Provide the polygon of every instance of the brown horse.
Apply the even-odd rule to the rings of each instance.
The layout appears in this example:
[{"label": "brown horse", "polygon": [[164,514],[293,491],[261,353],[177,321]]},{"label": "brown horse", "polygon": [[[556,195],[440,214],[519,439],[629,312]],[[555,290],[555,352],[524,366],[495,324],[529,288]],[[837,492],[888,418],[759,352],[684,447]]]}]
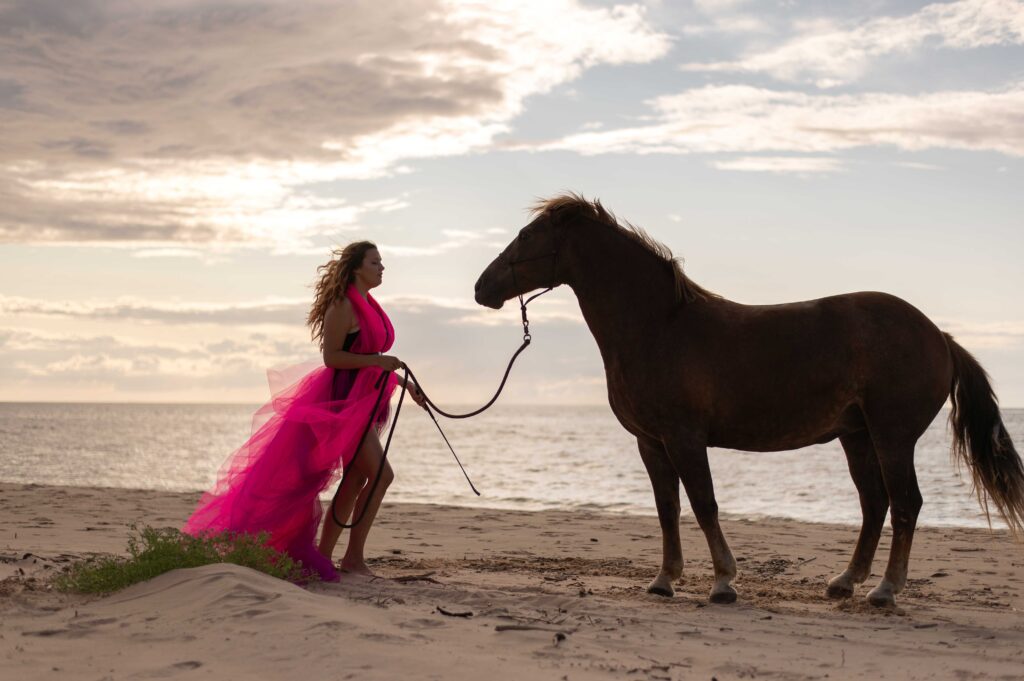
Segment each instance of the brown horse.
[{"label": "brown horse", "polygon": [[707,455],[708,446],[753,451],[779,451],[840,439],[862,507],[863,523],[850,565],[827,584],[829,597],[847,597],[868,577],[887,511],[891,509],[892,545],[885,576],[867,596],[872,605],[891,605],[906,580],[912,538],[922,501],[914,468],[914,445],[949,397],[955,453],[969,465],[978,498],[987,515],[990,498],[1015,535],[1024,529],[1024,467],[1004,427],[987,376],[975,359],[913,306],[889,294],[861,292],[796,303],[755,306],[739,304],[705,290],[686,277],[668,250],[634,227],[621,225],[597,202],[565,194],[535,206],[534,218],[487,268],[476,283],[476,302],[495,309],[522,292],[565,284],[574,290],[586,322],[597,342],[605,366],[610,406],[621,424],[635,436],[653,487],[663,538],[663,565],[647,591],[670,597],[683,566],[679,529],[679,480],[683,483],[695,516],[709,543],[715,574],[711,602],[734,602],[736,563],[721,530]]}]

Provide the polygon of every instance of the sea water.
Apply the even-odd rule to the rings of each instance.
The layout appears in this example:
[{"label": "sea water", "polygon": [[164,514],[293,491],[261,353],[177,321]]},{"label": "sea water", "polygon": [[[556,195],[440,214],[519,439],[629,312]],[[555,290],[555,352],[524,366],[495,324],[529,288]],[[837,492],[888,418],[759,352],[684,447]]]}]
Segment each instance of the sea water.
[{"label": "sea water", "polygon": [[[475,419],[440,422],[482,495],[474,496],[430,418],[413,404],[404,405],[389,457],[397,476],[385,502],[416,502],[515,509],[580,509],[642,515],[656,514],[650,485],[634,441],[605,406],[521,406],[500,404]],[[254,405],[0,403],[0,481],[52,485],[121,487],[176,491],[209,489],[225,459],[249,436]],[[713,448],[709,455],[720,512],[727,516],[754,517],[773,516],[812,521],[860,524],[859,501],[838,441],[793,451],[770,453],[748,453]],[[918,443],[915,461],[924,503],[919,522],[923,525],[985,527],[987,521],[971,491],[968,471],[958,474],[951,460],[946,410],[941,412]],[[1019,450],[1024,451],[1024,410],[1003,410],[1004,421]],[[683,512],[690,513],[684,495]]]}]

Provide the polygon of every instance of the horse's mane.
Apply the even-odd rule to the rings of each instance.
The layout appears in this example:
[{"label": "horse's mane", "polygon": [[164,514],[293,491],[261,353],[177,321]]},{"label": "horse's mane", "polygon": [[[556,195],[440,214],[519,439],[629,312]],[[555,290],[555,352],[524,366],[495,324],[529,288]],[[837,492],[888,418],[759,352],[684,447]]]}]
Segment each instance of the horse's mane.
[{"label": "horse's mane", "polygon": [[532,207],[531,212],[534,217],[561,209],[570,209],[581,213],[592,220],[612,228],[628,238],[657,258],[670,268],[673,275],[676,297],[678,301],[692,302],[696,300],[706,300],[720,296],[702,287],[684,274],[681,260],[675,257],[669,248],[649,235],[645,230],[628,222],[620,223],[613,213],[604,208],[599,200],[588,201],[583,196],[570,192],[547,199],[538,200]]}]

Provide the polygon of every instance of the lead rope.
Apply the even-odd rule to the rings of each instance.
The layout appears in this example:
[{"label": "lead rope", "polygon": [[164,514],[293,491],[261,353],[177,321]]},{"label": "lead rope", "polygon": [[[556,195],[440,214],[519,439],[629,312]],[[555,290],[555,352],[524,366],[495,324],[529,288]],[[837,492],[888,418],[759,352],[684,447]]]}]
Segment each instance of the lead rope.
[{"label": "lead rope", "polygon": [[[399,399],[382,454],[381,462],[365,503],[358,517],[350,524],[342,523],[337,516],[336,503],[355,458],[360,452],[371,427],[377,417],[379,407],[388,385],[387,377],[392,371],[384,370],[374,386],[379,389],[377,398],[361,437],[352,461],[344,468],[341,481],[331,503],[331,513],[334,523],[344,529],[351,529],[358,525],[363,519],[383,473],[390,445],[407,389],[408,380],[410,376],[418,386],[420,385],[411,369],[403,363],[404,378]],[[489,409],[501,394],[516,359],[530,344],[532,340],[527,313],[527,305],[540,296],[551,291],[554,287],[550,287],[525,300],[519,295],[523,328],[523,343],[511,358],[496,392],[485,405],[473,411],[462,414],[453,414],[440,409],[426,394],[420,386],[420,391],[424,399],[426,411],[434,423],[463,473],[473,492],[480,497],[480,493],[474,486],[430,407],[446,418],[455,419],[463,419],[475,416]],[[515,269],[511,267],[512,275],[515,283]]]},{"label": "lead rope", "polygon": [[[492,398],[483,406],[473,411],[461,414],[453,414],[440,409],[427,395],[420,386],[421,392],[427,405],[431,407],[444,417],[451,419],[463,419],[475,416],[485,411],[492,406],[502,392],[514,363],[520,354],[530,345],[532,338],[529,328],[529,323],[526,306],[536,298],[552,290],[552,287],[532,296],[524,302],[522,295],[519,296],[523,329],[523,343],[511,358],[496,392]],[[419,382],[412,371],[406,367],[409,377],[410,375],[419,387]]]}]

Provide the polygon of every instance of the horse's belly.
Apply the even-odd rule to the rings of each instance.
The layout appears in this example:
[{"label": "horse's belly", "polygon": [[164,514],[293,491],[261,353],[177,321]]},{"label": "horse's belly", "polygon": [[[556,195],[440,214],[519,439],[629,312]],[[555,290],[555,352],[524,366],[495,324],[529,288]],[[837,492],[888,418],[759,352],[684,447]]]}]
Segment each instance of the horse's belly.
[{"label": "horse's belly", "polygon": [[721,448],[755,452],[766,452],[785,451],[797,449],[815,444],[819,444],[831,441],[845,433],[832,431],[825,434],[811,437],[801,436],[782,436],[775,438],[770,438],[762,436],[752,437],[726,437],[720,440],[709,441],[709,446]]},{"label": "horse's belly", "polygon": [[837,415],[817,415],[805,414],[803,418],[797,419],[773,418],[767,415],[745,419],[735,419],[730,425],[713,428],[709,434],[708,446],[748,451],[785,451],[831,441],[843,435],[865,429],[865,423],[862,412],[857,405],[850,405]]}]

